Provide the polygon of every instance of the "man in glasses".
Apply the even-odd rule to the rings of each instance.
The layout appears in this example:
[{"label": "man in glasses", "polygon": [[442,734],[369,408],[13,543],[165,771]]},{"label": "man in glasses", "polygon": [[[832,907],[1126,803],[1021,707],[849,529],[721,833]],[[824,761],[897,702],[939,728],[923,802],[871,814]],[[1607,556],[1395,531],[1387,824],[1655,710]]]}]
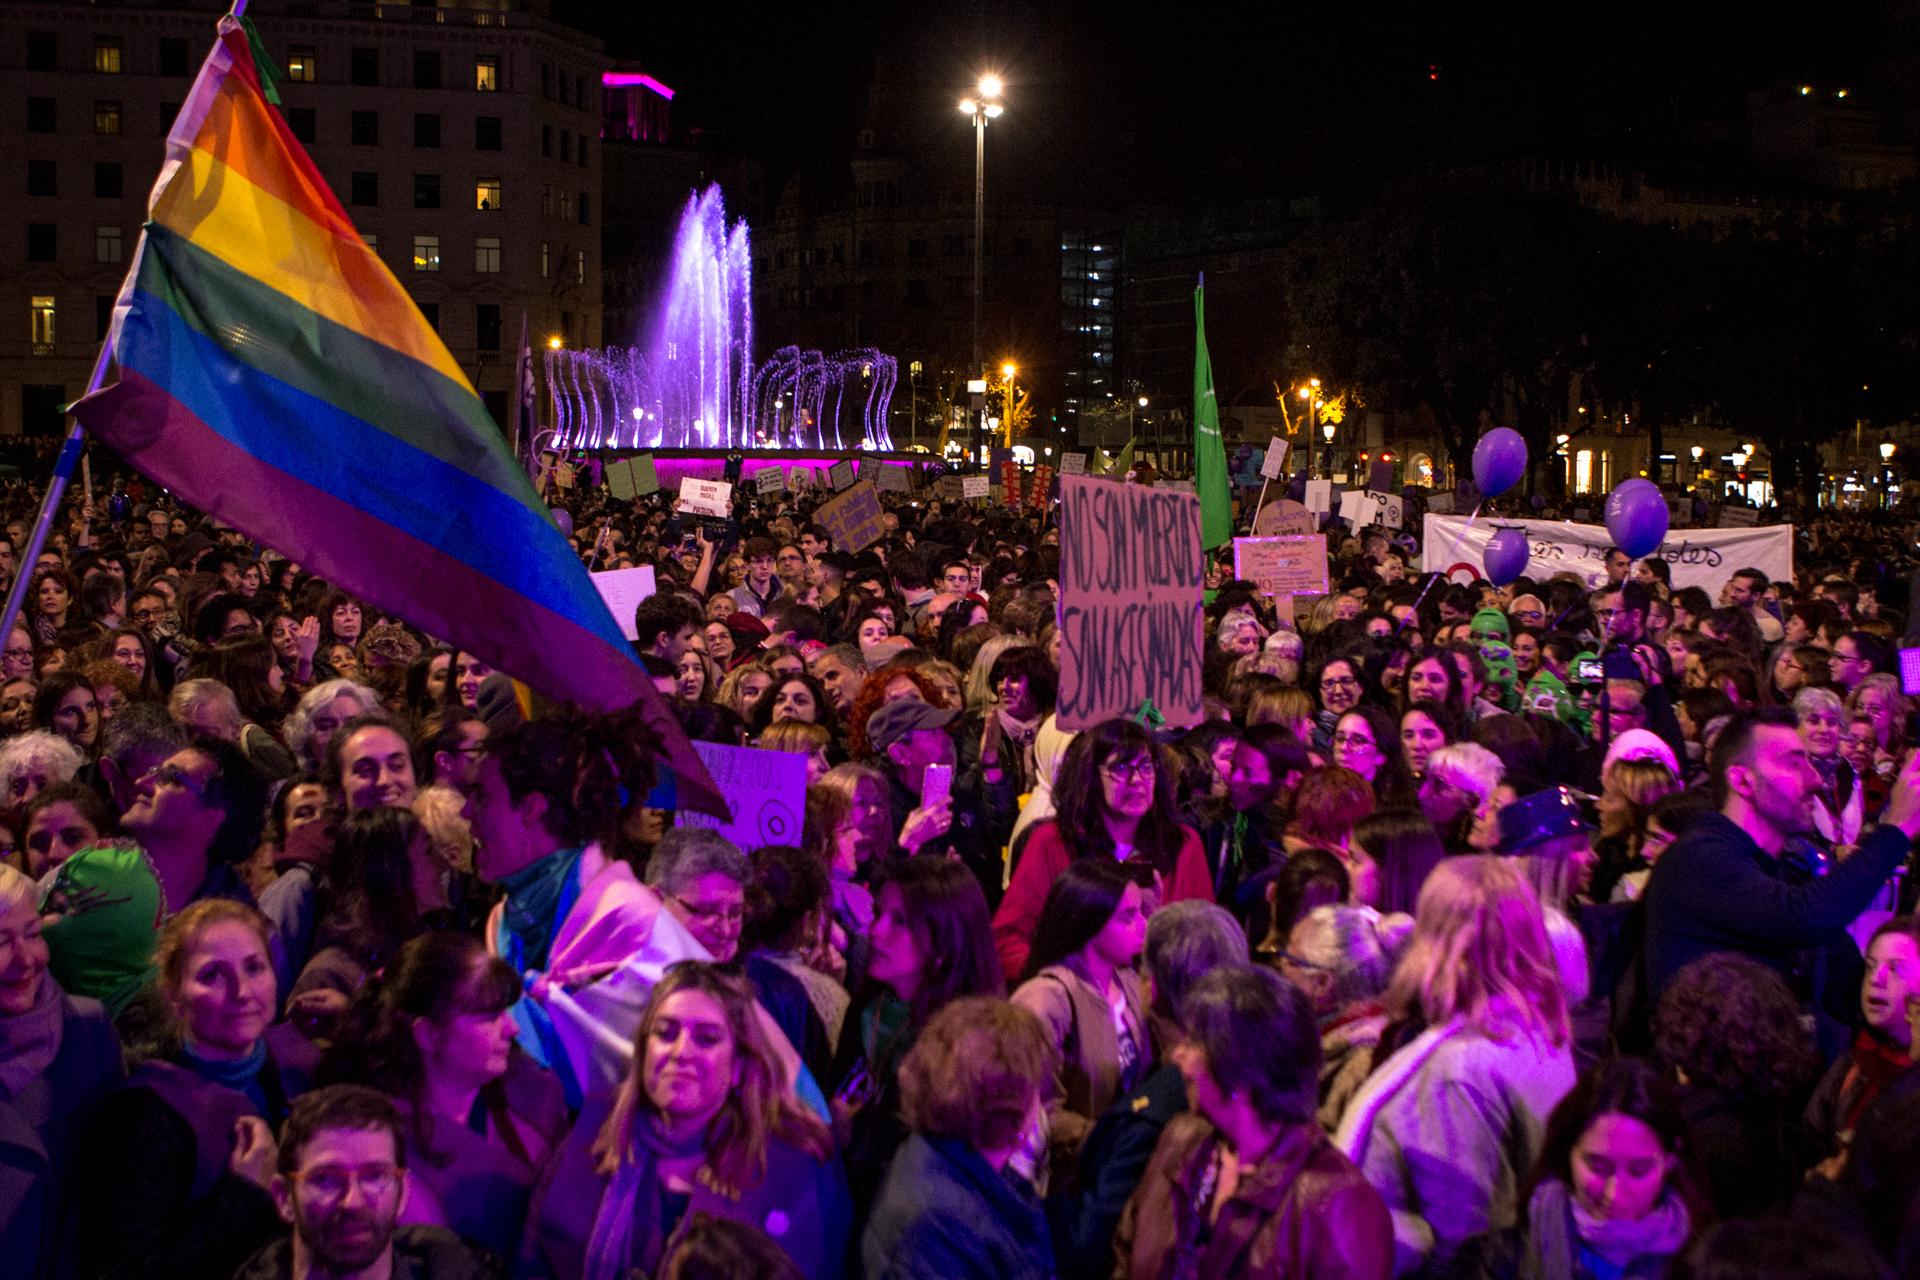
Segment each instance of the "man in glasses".
[{"label": "man in glasses", "polygon": [[282,1135],[270,1191],[279,1214],[292,1227],[292,1234],[257,1253],[237,1274],[238,1280],[293,1280],[317,1276],[422,1280],[477,1280],[492,1273],[484,1259],[451,1232],[439,1227],[398,1225],[408,1191],[400,1116],[392,1103],[378,1091],[355,1085],[332,1085],[307,1094],[294,1101]]},{"label": "man in glasses", "polygon": [[263,828],[268,796],[267,780],[236,745],[202,736],[146,773],[136,783],[134,799],[122,818],[122,827],[148,854],[162,887],[169,915],[203,898],[231,898],[253,905],[253,898],[236,870],[257,848]]}]

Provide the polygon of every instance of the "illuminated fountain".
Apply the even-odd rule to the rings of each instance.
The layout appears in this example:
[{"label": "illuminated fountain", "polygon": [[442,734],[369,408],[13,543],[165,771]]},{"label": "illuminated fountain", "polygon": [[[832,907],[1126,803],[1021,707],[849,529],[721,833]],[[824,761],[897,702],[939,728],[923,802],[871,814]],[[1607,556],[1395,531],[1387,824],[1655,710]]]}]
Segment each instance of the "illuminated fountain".
[{"label": "illuminated fountain", "polygon": [[886,420],[898,374],[894,358],[870,347],[828,354],[786,346],[757,368],[752,365],[751,257],[745,220],[728,225],[718,185],[690,197],[681,219],[663,295],[638,347],[546,352],[546,371],[560,447],[568,449],[891,449]]}]

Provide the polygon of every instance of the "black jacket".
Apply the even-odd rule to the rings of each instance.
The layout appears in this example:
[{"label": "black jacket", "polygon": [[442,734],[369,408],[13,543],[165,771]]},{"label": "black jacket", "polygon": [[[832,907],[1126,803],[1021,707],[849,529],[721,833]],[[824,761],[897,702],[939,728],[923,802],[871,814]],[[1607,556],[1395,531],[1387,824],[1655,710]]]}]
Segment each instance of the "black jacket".
[{"label": "black jacket", "polygon": [[[504,1268],[487,1254],[468,1246],[449,1230],[428,1226],[400,1226],[392,1238],[392,1280],[491,1280],[504,1274]],[[233,1280],[290,1280],[294,1275],[291,1239],[281,1239],[261,1249],[236,1272]]]},{"label": "black jacket", "polygon": [[1164,1063],[1151,1072],[1134,1092],[1117,1100],[1097,1121],[1080,1152],[1078,1185],[1058,1191],[1047,1200],[1047,1212],[1063,1280],[1102,1280],[1114,1272],[1113,1237],[1126,1204],[1145,1173],[1167,1123],[1187,1110],[1186,1084],[1178,1068]]}]

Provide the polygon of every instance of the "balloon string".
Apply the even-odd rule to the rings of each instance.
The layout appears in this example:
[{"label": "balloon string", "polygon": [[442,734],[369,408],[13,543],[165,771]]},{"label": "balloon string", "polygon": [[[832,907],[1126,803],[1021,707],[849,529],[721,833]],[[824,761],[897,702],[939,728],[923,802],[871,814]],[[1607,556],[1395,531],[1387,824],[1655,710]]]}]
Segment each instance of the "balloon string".
[{"label": "balloon string", "polygon": [[[1420,608],[1435,584],[1444,574],[1443,570],[1429,573],[1426,582],[1409,613],[1404,617],[1395,629],[1395,639],[1413,621],[1418,617]],[[1451,553],[1457,553],[1485,504],[1478,502],[1452,544]],[[1440,562],[1444,565],[1447,557],[1443,555]]]}]

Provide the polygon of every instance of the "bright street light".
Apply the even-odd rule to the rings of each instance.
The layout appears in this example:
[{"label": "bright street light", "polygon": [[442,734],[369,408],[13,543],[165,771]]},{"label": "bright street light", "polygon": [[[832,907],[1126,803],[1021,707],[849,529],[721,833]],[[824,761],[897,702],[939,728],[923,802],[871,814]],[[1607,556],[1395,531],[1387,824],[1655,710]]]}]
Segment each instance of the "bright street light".
[{"label": "bright street light", "polygon": [[547,345],[552,350],[558,350],[562,348],[564,344],[562,337],[555,335],[549,337]]},{"label": "bright street light", "polygon": [[1003,82],[997,74],[989,73],[982,76],[978,85],[979,92],[982,97],[988,99],[998,98],[1003,88]]},{"label": "bright street light", "polygon": [[1011,380],[1017,374],[1017,367],[1012,361],[1002,363],[1001,370],[1003,378]]},{"label": "bright street light", "polygon": [[1879,452],[1884,462],[1890,462],[1896,451],[1896,445],[1890,441],[1884,441],[1879,446]]}]

